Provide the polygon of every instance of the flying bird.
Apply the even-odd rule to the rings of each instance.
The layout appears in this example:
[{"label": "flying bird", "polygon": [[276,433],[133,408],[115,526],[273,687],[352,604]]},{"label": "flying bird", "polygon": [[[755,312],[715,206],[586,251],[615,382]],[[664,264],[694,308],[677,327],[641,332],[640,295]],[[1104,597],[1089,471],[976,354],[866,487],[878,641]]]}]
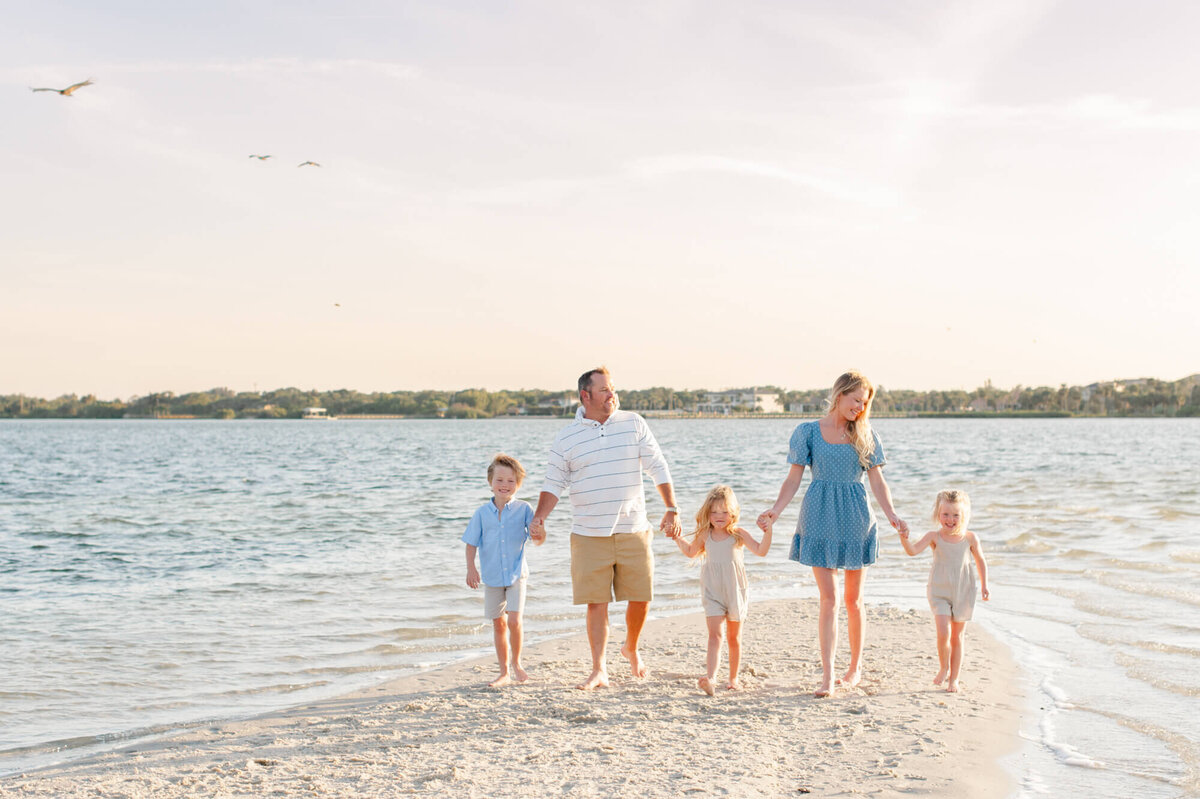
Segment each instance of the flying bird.
[{"label": "flying bird", "polygon": [[89,79],[82,82],[76,83],[64,89],[46,88],[30,88],[34,92],[55,92],[64,96],[70,96],[78,89],[86,86],[93,85],[93,81]]},{"label": "flying bird", "polygon": [[251,154],[248,158],[256,158],[260,160],[260,161],[268,159],[273,156],[269,154],[265,155]]},{"label": "flying bird", "polygon": [[299,164],[298,163],[298,167],[310,166],[321,167],[321,164],[311,161],[306,161]]}]

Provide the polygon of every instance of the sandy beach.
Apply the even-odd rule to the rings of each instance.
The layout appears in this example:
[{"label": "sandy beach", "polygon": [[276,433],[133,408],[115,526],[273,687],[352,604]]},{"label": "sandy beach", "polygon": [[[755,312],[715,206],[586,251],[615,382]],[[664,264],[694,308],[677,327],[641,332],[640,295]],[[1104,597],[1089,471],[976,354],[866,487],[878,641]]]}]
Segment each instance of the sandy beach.
[{"label": "sandy beach", "polygon": [[532,681],[498,690],[485,686],[497,669],[492,658],[475,660],[389,682],[360,693],[248,720],[208,725],[82,761],[3,779],[0,795],[109,797],[415,795],[493,796],[669,796],[692,795],[946,796],[1007,797],[1013,788],[997,759],[1016,748],[1021,701],[1015,692],[1015,668],[1007,651],[976,625],[969,625],[962,694],[948,694],[930,684],[936,668],[932,623],[927,614],[868,605],[868,656],[863,684],[824,700],[810,696],[821,670],[815,640],[816,603],[810,600],[782,600],[753,604],[744,637],[743,690],[704,695],[695,685],[704,661],[703,619],[697,614],[651,620],[643,637],[644,655],[653,672],[644,680],[633,679],[618,652],[622,630],[615,627],[610,645],[611,688],[585,693],[572,687],[586,674],[586,641],[581,634],[530,646],[524,660]]}]

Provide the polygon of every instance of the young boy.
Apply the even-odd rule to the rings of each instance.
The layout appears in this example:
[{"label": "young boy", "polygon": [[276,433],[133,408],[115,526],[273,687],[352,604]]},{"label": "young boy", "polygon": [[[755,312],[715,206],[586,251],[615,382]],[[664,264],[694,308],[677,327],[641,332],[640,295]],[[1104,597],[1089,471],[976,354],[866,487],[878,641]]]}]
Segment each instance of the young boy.
[{"label": "young boy", "polygon": [[[500,666],[500,676],[489,684],[492,688],[502,686],[512,681],[509,670],[510,644],[512,667],[516,682],[522,683],[529,679],[520,662],[523,639],[522,616],[525,601],[527,568],[524,556],[525,542],[530,539],[529,526],[533,513],[530,503],[513,498],[527,473],[518,460],[505,454],[497,454],[488,468],[487,477],[494,498],[476,510],[461,539],[466,545],[467,585],[474,589],[482,583],[485,587],[485,617],[493,621],[494,642]],[[475,567],[476,551],[479,555],[480,570]]]}]

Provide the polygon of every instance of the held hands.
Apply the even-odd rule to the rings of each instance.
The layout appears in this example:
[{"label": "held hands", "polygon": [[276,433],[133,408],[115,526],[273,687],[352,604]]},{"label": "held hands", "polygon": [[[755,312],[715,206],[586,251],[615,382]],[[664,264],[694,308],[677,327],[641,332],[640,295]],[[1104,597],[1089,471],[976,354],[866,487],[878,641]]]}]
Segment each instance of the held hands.
[{"label": "held hands", "polygon": [[664,515],[660,525],[660,531],[665,533],[666,537],[670,539],[678,539],[682,532],[682,526],[679,520],[678,513],[668,511]]},{"label": "held hands", "polygon": [[466,583],[470,588],[474,589],[478,588],[481,583],[480,575],[476,567],[473,564],[468,567]]},{"label": "held hands", "polygon": [[890,514],[888,517],[889,522],[899,533],[901,537],[907,537],[909,533],[909,528],[906,522],[895,514]]},{"label": "held hands", "polygon": [[532,541],[539,544],[545,541],[546,535],[545,524],[544,520],[535,516],[531,521],[529,527],[530,537]]},{"label": "held hands", "polygon": [[763,532],[770,532],[773,526],[774,521],[778,518],[778,514],[772,509],[764,512],[758,516],[756,524]]}]

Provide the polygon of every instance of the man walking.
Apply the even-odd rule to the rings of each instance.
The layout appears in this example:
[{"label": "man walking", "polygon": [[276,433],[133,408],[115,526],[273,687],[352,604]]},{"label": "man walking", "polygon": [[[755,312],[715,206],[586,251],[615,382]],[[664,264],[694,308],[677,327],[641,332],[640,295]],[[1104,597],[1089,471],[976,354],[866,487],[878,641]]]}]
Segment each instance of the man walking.
[{"label": "man walking", "polygon": [[667,508],[659,527],[671,539],[682,533],[669,470],[656,441],[644,419],[636,413],[621,411],[608,369],[601,367],[583,373],[578,382],[581,405],[572,424],[561,430],[551,447],[546,479],[529,529],[534,540],[545,540],[545,520],[569,487],[573,514],[571,542],[571,568],[574,604],[587,604],[586,628],[592,659],[592,674],[578,688],[586,690],[609,686],[605,652],[608,640],[608,604],[613,601],[627,601],[626,639],[620,653],[629,660],[633,676],[641,678],[648,673],[639,656],[638,643],[652,597],[653,572],[652,531],[646,512],[642,474],[644,470],[653,480]]}]

